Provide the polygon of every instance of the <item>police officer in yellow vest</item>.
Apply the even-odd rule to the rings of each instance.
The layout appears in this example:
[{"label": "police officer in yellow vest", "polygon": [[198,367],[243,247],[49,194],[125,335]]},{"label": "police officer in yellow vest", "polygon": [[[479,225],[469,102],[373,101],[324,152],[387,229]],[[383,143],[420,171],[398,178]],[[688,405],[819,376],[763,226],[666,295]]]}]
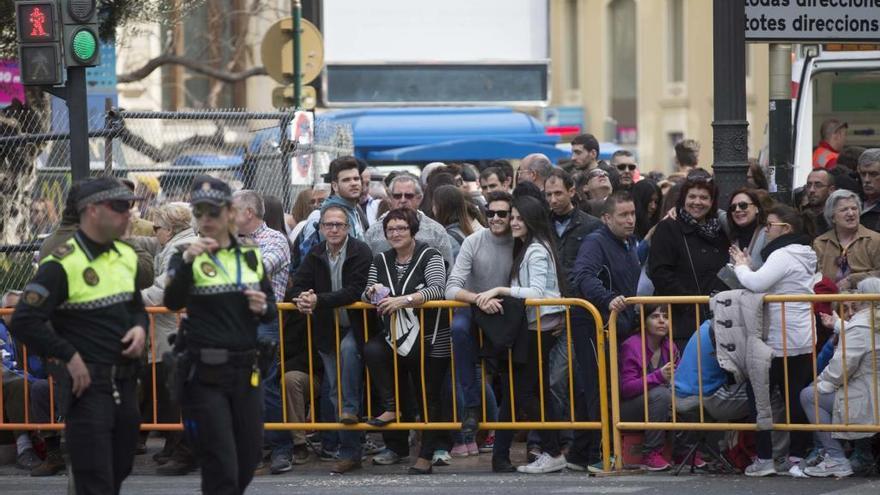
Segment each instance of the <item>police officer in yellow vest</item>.
[{"label": "police officer in yellow vest", "polygon": [[180,356],[177,375],[182,378],[181,403],[185,430],[195,447],[201,470],[203,492],[207,494],[239,494],[245,491],[261,458],[262,448],[262,388],[257,363],[257,326],[260,321],[269,322],[277,316],[271,284],[264,271],[258,246],[241,244],[235,234],[234,210],[229,185],[208,175],[194,178],[190,199],[200,238],[174,255],[169,263],[164,302],[169,309],[186,308],[187,316],[182,322],[174,350]]},{"label": "police officer in yellow vest", "polygon": [[134,196],[130,190],[115,178],[103,177],[82,181],[77,192],[76,205],[79,215],[79,228],[72,238],[54,249],[51,255],[43,259],[35,276],[25,288],[13,318],[10,331],[33,352],[66,363],[67,373],[56,377],[63,398],[59,411],[66,417],[65,434],[72,467],[75,489],[78,494],[100,494],[119,493],[122,482],[131,471],[138,435],[140,420],[136,391],[138,358],[142,355],[149,321],[139,291],[134,287],[137,270],[137,255],[131,247],[116,240],[126,232]]}]

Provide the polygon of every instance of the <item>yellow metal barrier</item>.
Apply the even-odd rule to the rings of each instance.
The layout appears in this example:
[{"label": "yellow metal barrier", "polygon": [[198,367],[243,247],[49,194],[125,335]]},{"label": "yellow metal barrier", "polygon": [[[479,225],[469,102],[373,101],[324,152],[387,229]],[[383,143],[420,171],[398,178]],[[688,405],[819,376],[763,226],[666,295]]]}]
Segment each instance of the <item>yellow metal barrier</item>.
[{"label": "yellow metal barrier", "polygon": [[[481,429],[495,430],[512,429],[590,429],[601,431],[602,457],[605,470],[610,470],[610,450],[607,379],[606,347],[601,315],[593,305],[581,299],[562,298],[554,299],[526,300],[527,306],[557,305],[566,307],[565,314],[568,363],[572,363],[571,306],[579,307],[589,313],[596,324],[596,339],[599,375],[600,421],[579,421],[575,420],[573,367],[568,365],[569,421],[545,421],[544,410],[545,392],[543,382],[543,373],[539,368],[540,421],[518,421],[513,397],[514,385],[512,358],[509,350],[508,368],[510,387],[511,422],[487,421],[486,404],[486,377],[485,366],[481,366],[482,380],[482,414]],[[427,410],[427,398],[425,394],[425,332],[420,332],[422,398],[422,422],[401,422],[398,380],[398,355],[395,348],[393,354],[393,371],[397,420],[383,427],[376,427],[363,423],[348,426],[337,422],[318,422],[315,410],[315,378],[312,316],[307,314],[306,322],[309,386],[309,422],[288,422],[284,337],[284,312],[298,310],[294,304],[281,302],[278,306],[280,355],[280,390],[282,401],[282,423],[265,423],[265,428],[269,430],[458,430],[462,423],[458,420],[454,348],[451,353],[452,422],[431,422]],[[148,330],[150,359],[152,422],[141,423],[141,430],[182,431],[182,423],[161,423],[157,421],[158,415],[156,356],[156,332],[154,314],[171,313],[165,307],[149,307],[150,326]],[[342,400],[342,384],[341,375],[339,310],[362,310],[364,326],[364,341],[369,338],[367,311],[375,307],[364,303],[356,303],[336,310],[334,315],[337,385],[337,404],[341,414]],[[56,422],[52,390],[53,382],[49,377],[51,423],[31,423],[28,416],[29,404],[25,399],[25,423],[4,423],[0,414],[0,430],[23,430],[27,429],[56,430],[63,429],[63,423]],[[424,328],[424,309],[448,309],[451,325],[453,308],[469,307],[468,304],[450,301],[431,301],[419,307],[421,328]],[[373,417],[369,371],[365,369],[366,417]],[[540,321],[538,325],[538,363],[542,367]],[[2,383],[0,383],[0,412],[3,406]],[[13,309],[0,309],[0,315],[12,313]],[[479,335],[480,345],[483,340],[482,330]],[[28,374],[26,357],[24,375]],[[26,395],[28,387],[25,379]]]},{"label": "yellow metal barrier", "polygon": [[[642,350],[642,378],[645,421],[621,421],[620,378],[618,356],[618,311],[613,311],[609,317],[610,377],[612,404],[613,439],[616,469],[622,469],[622,445],[621,432],[637,430],[756,431],[758,426],[753,423],[707,422],[704,414],[701,339],[696,339],[697,349],[697,380],[698,386],[699,422],[684,422],[677,419],[674,367],[670,379],[672,412],[670,422],[653,422],[648,420],[648,391],[646,378],[645,325],[644,311],[640,311],[641,317],[640,329]],[[814,303],[838,303],[838,313],[842,314],[843,303],[858,302],[880,302],[880,294],[824,294],[820,295],[768,295],[764,297],[764,304],[780,304],[782,333],[784,382],[785,422],[772,424],[773,430],[788,431],[865,432],[880,432],[880,413],[878,401],[874,401],[874,422],[870,424],[848,424],[849,412],[847,373],[843,373],[844,407],[847,424],[791,424],[791,404],[789,400],[788,380],[789,376],[785,313],[785,303],[809,303],[814,314]],[[667,305],[669,333],[668,340],[671,357],[675,340],[672,307],[676,305],[694,305],[696,309],[695,332],[699,332],[701,323],[700,306],[709,304],[709,296],[669,296],[665,297],[631,297],[626,300],[627,305],[639,305],[642,310],[646,304]],[[877,351],[875,347],[876,325],[872,304],[871,319],[871,354],[873,366],[873,391],[875,397],[880,397],[877,369]],[[815,318],[812,322],[812,377],[814,383],[817,377],[817,338]],[[841,319],[840,344],[843,361],[846,362],[846,341],[845,320]],[[818,417],[818,394],[814,390],[813,406]]]}]

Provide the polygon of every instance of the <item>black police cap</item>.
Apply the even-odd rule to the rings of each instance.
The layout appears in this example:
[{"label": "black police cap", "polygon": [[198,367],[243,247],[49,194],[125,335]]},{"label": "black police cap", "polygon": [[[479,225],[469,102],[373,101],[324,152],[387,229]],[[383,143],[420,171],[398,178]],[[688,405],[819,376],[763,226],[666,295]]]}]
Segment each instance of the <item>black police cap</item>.
[{"label": "black police cap", "polygon": [[84,180],[78,183],[78,190],[76,193],[76,206],[79,211],[83,210],[87,205],[106,201],[119,200],[127,200],[129,201],[138,199],[130,189],[117,179],[112,177],[98,177]]},{"label": "black police cap", "polygon": [[190,198],[191,205],[206,203],[218,206],[230,204],[232,200],[232,193],[228,184],[220,179],[205,175],[200,175],[193,179]]}]

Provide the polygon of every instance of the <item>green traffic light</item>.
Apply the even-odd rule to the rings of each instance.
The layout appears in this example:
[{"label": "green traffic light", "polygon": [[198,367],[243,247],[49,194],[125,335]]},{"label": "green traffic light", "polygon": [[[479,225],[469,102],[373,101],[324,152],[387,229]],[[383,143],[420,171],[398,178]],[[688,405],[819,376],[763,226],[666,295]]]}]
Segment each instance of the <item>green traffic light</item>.
[{"label": "green traffic light", "polygon": [[95,57],[97,50],[97,40],[95,36],[90,30],[82,29],[75,34],[72,41],[72,50],[75,58],[83,62],[87,62],[91,60]]}]

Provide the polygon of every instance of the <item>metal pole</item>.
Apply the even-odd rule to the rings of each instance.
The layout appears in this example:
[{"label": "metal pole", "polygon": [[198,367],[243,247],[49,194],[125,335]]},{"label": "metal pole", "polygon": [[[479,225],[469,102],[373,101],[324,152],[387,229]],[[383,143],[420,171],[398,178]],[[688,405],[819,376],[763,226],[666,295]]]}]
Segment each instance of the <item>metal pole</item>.
[{"label": "metal pole", "polygon": [[[113,166],[113,155],[112,151],[113,147],[113,135],[109,135],[105,138],[104,149],[104,172],[106,176],[112,174]],[[110,129],[114,120],[111,113],[112,109],[112,99],[108,97],[105,100],[104,110],[105,114],[105,129]]]},{"label": "metal pole", "polygon": [[713,9],[714,119],[713,124],[714,172],[720,191],[719,204],[726,205],[732,192],[746,184],[748,144],[748,123],[746,119],[745,60],[745,5],[743,0],[714,0]]},{"label": "metal pole", "polygon": [[302,67],[301,44],[301,33],[302,7],[301,0],[293,0],[293,68],[294,108],[299,109],[301,105],[302,89]]},{"label": "metal pole", "polygon": [[776,199],[787,204],[791,202],[793,188],[792,143],[791,139],[792,127],[791,60],[792,46],[788,44],[769,44],[769,75],[769,162],[775,178],[776,190]]},{"label": "metal pole", "polygon": [[86,67],[67,67],[67,94],[66,102],[68,107],[69,119],[71,178],[75,181],[85,179],[89,177],[90,170],[88,142],[89,125],[88,118],[86,81]]}]

